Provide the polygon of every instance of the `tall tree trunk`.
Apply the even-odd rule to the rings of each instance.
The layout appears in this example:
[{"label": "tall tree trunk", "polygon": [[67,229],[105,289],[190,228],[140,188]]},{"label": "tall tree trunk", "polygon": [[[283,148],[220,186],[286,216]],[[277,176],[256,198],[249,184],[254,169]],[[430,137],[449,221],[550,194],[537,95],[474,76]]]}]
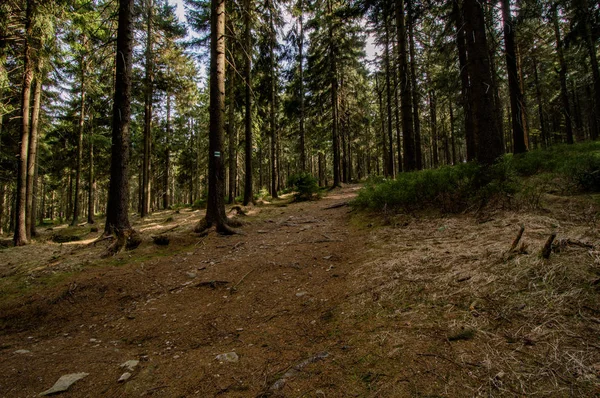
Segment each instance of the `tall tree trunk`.
[{"label": "tall tree trunk", "polygon": [[243,6],[245,33],[244,31],[245,51],[245,67],[244,71],[245,83],[245,173],[244,196],[243,204],[246,206],[253,201],[252,150],[253,152],[252,123],[252,116],[251,111],[252,107],[251,88],[252,49],[251,24],[251,4],[250,0],[244,0],[244,8]]},{"label": "tall tree trunk", "polygon": [[[398,173],[402,172],[403,168],[402,141],[401,123],[400,114],[399,88],[398,79],[398,61],[397,57],[393,57],[394,62],[392,69],[394,72],[392,73],[394,86],[394,104],[395,102],[394,111],[396,141],[398,160],[398,167],[397,171]],[[397,54],[398,49],[395,43],[393,49],[393,54]]]},{"label": "tall tree trunk", "polygon": [[[334,28],[330,22],[328,29],[330,48],[329,53],[329,57],[331,93],[332,121],[332,141],[333,163],[333,187],[340,186],[341,179],[340,160],[339,127],[339,118],[338,89],[337,52],[337,47],[334,41]],[[332,0],[328,0],[327,3],[328,10],[329,15],[333,15],[333,11],[331,3]]]},{"label": "tall tree trunk", "polygon": [[105,227],[105,235],[116,233],[119,242],[133,232],[128,217],[129,199],[129,169],[131,98],[133,34],[133,0],[120,0],[119,7],[116,58],[115,88],[112,121],[112,143],[109,194],[106,211],[107,217]]},{"label": "tall tree trunk", "polygon": [[[387,122],[388,142],[388,169],[391,177],[393,178],[395,174],[394,163],[393,133],[392,124],[393,126],[392,116],[392,95],[390,61],[390,49],[389,26],[389,19],[387,15],[384,15],[385,23],[384,61],[385,65],[386,87]],[[398,151],[400,151],[400,147],[398,147]]]},{"label": "tall tree trunk", "polygon": [[514,21],[511,15],[510,4],[510,0],[501,0],[504,29],[505,54],[507,69],[510,100],[512,119],[513,147],[513,152],[516,154],[527,152],[528,151],[523,121],[524,117],[523,112],[523,95],[519,81],[519,77],[517,67],[517,58],[515,40],[515,26]]},{"label": "tall tree trunk", "polygon": [[437,104],[435,92],[432,88],[429,92],[430,112],[430,118],[431,126],[430,130],[431,132],[432,148],[431,146],[432,154],[432,168],[437,168],[439,165],[438,135],[437,124]]},{"label": "tall tree trunk", "polygon": [[407,35],[405,23],[405,19],[404,0],[398,0],[396,3],[396,22],[398,41],[400,76],[401,109],[403,129],[404,159],[404,171],[412,171],[416,169],[415,141],[414,130],[413,112],[411,80],[408,65],[408,56]]},{"label": "tall tree trunk", "polygon": [[6,186],[5,182],[0,182],[0,235],[4,235],[4,223],[5,217],[4,219],[5,208]]},{"label": "tall tree trunk", "polygon": [[164,154],[165,161],[164,165],[163,184],[164,188],[163,195],[163,208],[168,209],[170,205],[170,195],[171,197],[170,188],[170,159],[171,153],[170,149],[171,127],[171,96],[169,92],[167,92],[166,111],[167,111],[166,120],[166,132]]},{"label": "tall tree trunk", "polygon": [[568,96],[566,76],[567,74],[567,67],[564,59],[563,46],[560,30],[558,16],[557,7],[555,4],[552,9],[552,16],[555,33],[557,55],[558,55],[560,69],[559,72],[559,76],[561,92],[562,107],[565,120],[565,124],[566,140],[568,144],[573,144],[573,132],[571,114]]},{"label": "tall tree trunk", "polygon": [[235,73],[231,73],[228,78],[229,88],[228,86],[229,98],[227,131],[228,141],[228,148],[229,152],[228,156],[229,170],[228,201],[231,205],[235,202],[237,173],[237,130],[235,127],[235,91],[234,93],[235,85]]},{"label": "tall tree trunk", "polygon": [[455,165],[457,164],[456,149],[455,138],[454,115],[452,103],[453,102],[449,101],[449,106],[450,128],[450,134],[452,159],[452,164]]},{"label": "tall tree trunk", "polygon": [[95,224],[95,196],[96,186],[94,170],[94,148],[93,127],[94,127],[92,119],[90,117],[90,131],[88,137],[89,160],[88,179],[88,205],[87,224]]},{"label": "tall tree trunk", "polygon": [[27,201],[27,218],[26,222],[27,234],[28,239],[37,235],[36,226],[37,219],[35,209],[36,195],[35,188],[37,180],[37,157],[39,128],[38,130],[41,103],[42,83],[43,85],[42,70],[43,67],[41,59],[38,63],[38,71],[33,95],[34,99],[33,106],[33,110],[31,116],[30,136],[28,152],[27,181],[26,193]]},{"label": "tall tree trunk", "polygon": [[32,52],[30,41],[33,31],[32,25],[34,0],[27,0],[26,4],[25,33],[22,82],[21,99],[21,129],[20,150],[18,164],[16,195],[15,224],[14,242],[15,246],[20,246],[28,244],[26,219],[27,203],[26,199],[27,171],[27,158],[29,145],[30,127],[30,107],[31,85],[33,78]]},{"label": "tall tree trunk", "polygon": [[387,147],[387,143],[385,123],[383,103],[382,93],[383,89],[380,88],[379,80],[377,74],[375,75],[376,83],[376,90],[378,98],[379,112],[381,124],[381,131],[382,149],[383,171],[383,176],[390,176],[388,167],[389,163],[387,159],[388,154]]},{"label": "tall tree trunk", "polygon": [[153,0],[147,0],[146,5],[147,9],[146,22],[146,36],[145,72],[144,109],[144,151],[142,171],[142,190],[141,217],[148,215],[150,211],[150,183],[151,161],[152,131],[153,91],[154,78],[153,75],[153,34],[152,30],[153,8]]},{"label": "tall tree trunk", "polygon": [[456,40],[458,53],[460,73],[461,83],[461,102],[464,112],[464,121],[467,161],[475,160],[476,154],[476,147],[472,108],[472,96],[470,93],[470,86],[467,59],[466,37],[463,16],[459,7],[459,0],[452,0],[452,12],[454,19],[456,31]]},{"label": "tall tree trunk", "polygon": [[532,58],[534,70],[534,81],[536,89],[536,97],[538,109],[540,127],[541,139],[543,148],[546,148],[548,145],[548,133],[546,129],[545,116],[544,118],[543,100],[542,93],[538,73],[538,66],[537,59],[534,55]]},{"label": "tall tree trunk", "polygon": [[277,141],[278,135],[276,129],[276,114],[275,110],[276,90],[276,67],[274,50],[276,43],[276,34],[273,17],[274,5],[271,1],[268,2],[269,12],[270,38],[269,43],[270,81],[270,115],[269,113],[271,136],[271,195],[273,198],[277,198],[278,178],[279,171],[277,151],[278,144]]},{"label": "tall tree trunk", "polygon": [[[74,198],[73,215],[71,223],[72,227],[76,225],[78,221],[80,210],[80,188],[83,153],[83,140],[85,121],[85,111],[86,83],[85,79],[86,75],[85,56],[83,53],[80,60],[80,79],[81,83],[80,104],[80,112],[78,126],[77,156],[76,165],[75,190]],[[84,49],[87,38],[83,37]]]},{"label": "tall tree trunk", "polygon": [[476,139],[476,150],[477,160],[483,165],[492,165],[503,153],[502,136],[494,115],[494,88],[489,61],[483,6],[478,0],[465,0],[463,4],[467,44],[468,66],[470,81],[470,90],[472,97],[474,130]]},{"label": "tall tree trunk", "polygon": [[408,12],[408,22],[409,44],[411,78],[413,108],[414,134],[415,150],[415,161],[416,169],[419,170],[423,169],[422,154],[421,134],[419,110],[419,102],[420,104],[418,85],[417,85],[416,62],[415,44],[414,35],[414,17],[413,13],[412,2],[409,2],[407,10]]},{"label": "tall tree trunk", "polygon": [[588,4],[588,0],[581,0],[581,6],[582,20],[584,29],[585,41],[589,56],[594,90],[594,111],[592,115],[592,125],[590,131],[590,138],[595,141],[600,135],[600,74],[597,57],[597,45],[592,30],[590,19],[593,13]]},{"label": "tall tree trunk", "polygon": [[214,225],[219,233],[229,233],[233,232],[227,225],[227,218],[225,212],[224,194],[225,190],[225,174],[224,163],[222,154],[223,150],[224,121],[225,117],[225,0],[211,0],[211,47],[210,70],[210,115],[209,130],[208,195],[206,215],[206,226]]},{"label": "tall tree trunk", "polygon": [[300,26],[298,45],[299,72],[300,88],[300,119],[299,123],[300,135],[300,155],[301,171],[306,173],[306,148],[305,125],[305,103],[304,80],[304,67],[303,63],[304,57],[303,53],[304,49],[304,20],[303,22],[304,13],[303,0],[300,0],[300,9],[299,28]]}]

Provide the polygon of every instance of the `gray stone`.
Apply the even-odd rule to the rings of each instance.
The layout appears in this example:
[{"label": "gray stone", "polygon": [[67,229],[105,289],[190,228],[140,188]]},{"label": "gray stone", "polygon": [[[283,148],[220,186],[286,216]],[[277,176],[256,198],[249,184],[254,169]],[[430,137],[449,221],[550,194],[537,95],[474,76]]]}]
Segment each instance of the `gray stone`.
[{"label": "gray stone", "polygon": [[39,394],[41,396],[46,396],[59,393],[66,391],[76,382],[84,378],[90,374],[82,372],[80,373],[76,373],[64,375],[59,378],[51,388]]},{"label": "gray stone", "polygon": [[127,381],[132,375],[131,373],[127,372],[126,372],[122,374],[118,380],[119,383]]},{"label": "gray stone", "polygon": [[13,352],[16,354],[27,354],[31,353],[31,351],[23,349],[20,349]]},{"label": "gray stone", "polygon": [[215,359],[221,362],[238,362],[239,360],[239,356],[234,352],[227,352],[229,353],[225,353],[217,355]]},{"label": "gray stone", "polygon": [[120,365],[121,368],[126,368],[129,372],[133,372],[138,365],[139,364],[139,360],[129,360]]}]

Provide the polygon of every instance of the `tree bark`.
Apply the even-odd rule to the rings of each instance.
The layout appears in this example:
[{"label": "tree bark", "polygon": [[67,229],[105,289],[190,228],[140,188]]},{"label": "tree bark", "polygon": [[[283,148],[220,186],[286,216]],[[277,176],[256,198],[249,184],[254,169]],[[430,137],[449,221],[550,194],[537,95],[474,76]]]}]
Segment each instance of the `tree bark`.
[{"label": "tree bark", "polygon": [[[76,165],[75,189],[74,198],[73,215],[71,225],[74,226],[77,224],[80,212],[79,208],[80,200],[80,187],[82,166],[83,150],[83,139],[85,123],[85,113],[86,83],[85,79],[86,75],[85,56],[83,53],[80,60],[80,79],[81,83],[80,104],[80,112],[78,126],[77,156]],[[84,49],[87,38],[83,37]]]},{"label": "tree bark", "polygon": [[456,31],[456,39],[458,54],[461,83],[461,102],[464,113],[464,125],[467,157],[467,161],[474,160],[476,156],[475,145],[475,137],[472,110],[472,97],[470,93],[470,86],[467,59],[466,38],[464,22],[463,16],[459,7],[458,0],[453,0],[452,5],[453,7],[452,12],[454,19]]},{"label": "tree bark", "polygon": [[26,194],[27,176],[27,158],[29,145],[30,131],[30,108],[31,86],[33,76],[32,51],[30,41],[33,31],[33,11],[34,4],[33,0],[27,0],[26,5],[25,30],[25,39],[23,53],[23,68],[21,98],[21,129],[20,150],[18,162],[16,197],[14,242],[15,246],[21,246],[28,243],[27,232],[26,214],[27,208]]},{"label": "tree bark", "polygon": [[210,111],[209,132],[208,193],[207,208],[205,220],[207,226],[215,225],[216,229],[219,233],[228,233],[232,231],[227,225],[227,218],[225,212],[224,194],[225,188],[225,174],[223,158],[223,142],[225,111],[225,0],[211,0],[211,47],[210,70]]},{"label": "tree bark", "polygon": [[[389,173],[392,178],[395,176],[394,163],[393,133],[392,124],[393,126],[392,116],[392,95],[390,61],[390,49],[389,26],[389,19],[387,15],[384,15],[385,23],[384,59],[386,83],[386,97],[387,119],[388,147],[388,167]],[[400,147],[398,147],[398,151],[400,151]]]},{"label": "tree bark", "polygon": [[251,4],[250,0],[244,0],[244,8],[243,6],[245,31],[244,35],[245,47],[245,55],[246,59],[244,72],[245,82],[245,173],[244,196],[243,204],[245,206],[254,201],[253,195],[252,156],[253,147],[252,126],[252,116],[251,111],[252,107],[251,88],[252,49],[251,24]]},{"label": "tree bark", "polygon": [[304,11],[303,6],[303,0],[300,0],[300,15],[299,24],[300,28],[298,46],[299,69],[300,91],[299,95],[300,97],[300,119],[299,123],[300,135],[301,168],[302,172],[306,172],[306,148],[305,125],[305,109],[304,76],[304,67],[303,63],[304,57],[303,53],[304,49],[304,26],[303,15]]},{"label": "tree bark", "polygon": [[89,160],[88,179],[88,205],[87,224],[95,224],[95,194],[96,186],[94,170],[94,156],[93,133],[93,123],[90,118],[90,131],[88,137]]},{"label": "tree bark", "polygon": [[27,201],[27,218],[26,222],[27,234],[28,239],[37,235],[36,226],[37,219],[35,209],[36,195],[35,188],[37,181],[37,158],[39,127],[39,119],[41,103],[41,97],[43,80],[41,70],[43,66],[40,59],[38,62],[38,72],[36,78],[33,95],[34,99],[31,117],[30,136],[28,152],[27,181],[26,193]]},{"label": "tree bark", "polygon": [[415,143],[414,130],[413,112],[411,80],[408,66],[407,35],[405,23],[405,19],[404,0],[398,0],[396,3],[396,22],[398,41],[400,76],[401,109],[403,129],[404,159],[404,171],[412,171],[416,169]]},{"label": "tree bark", "polygon": [[476,147],[476,158],[482,165],[491,165],[503,154],[502,137],[495,119],[494,105],[494,88],[489,61],[483,6],[478,0],[465,0],[463,5],[464,11],[469,76],[470,80],[470,90],[472,97],[472,107]]},{"label": "tree bark", "polygon": [[431,148],[432,152],[432,168],[437,168],[439,165],[438,135],[437,122],[437,102],[435,92],[432,88],[429,92],[430,112],[430,117],[431,129],[430,127],[432,144]]},{"label": "tree bark", "polygon": [[592,117],[592,124],[590,132],[590,138],[595,141],[600,135],[600,72],[597,57],[597,48],[595,39],[592,30],[590,19],[593,13],[588,4],[588,0],[581,0],[584,31],[586,45],[590,59],[590,63],[594,90],[594,111]]},{"label": "tree bark", "polygon": [[538,64],[536,56],[532,57],[534,72],[534,81],[536,89],[536,97],[538,108],[539,119],[541,139],[542,143],[542,147],[545,148],[548,146],[548,133],[546,129],[546,125],[545,120],[543,106],[543,100],[541,88],[539,80],[538,71]]},{"label": "tree bark", "polygon": [[514,21],[511,15],[510,4],[510,0],[501,0],[502,12],[504,27],[505,55],[507,68],[510,102],[512,118],[513,152],[516,154],[527,152],[527,143],[523,121],[524,117],[523,110],[523,94],[520,87],[519,78],[517,67],[517,58],[515,40],[515,26]]},{"label": "tree bark", "polygon": [[411,83],[413,106],[414,135],[415,149],[415,165],[417,170],[423,169],[422,154],[421,134],[419,110],[419,92],[417,83],[416,64],[415,42],[414,37],[414,17],[411,1],[408,4],[408,22],[409,44],[410,65],[411,75]]},{"label": "tree bark", "polygon": [[552,9],[552,16],[555,34],[557,55],[558,55],[560,69],[559,70],[559,75],[563,112],[565,120],[565,126],[566,140],[568,144],[573,144],[573,132],[571,114],[568,96],[566,76],[567,74],[567,67],[564,59],[563,44],[561,36],[558,18],[557,6],[555,4]]},{"label": "tree bark", "polygon": [[235,87],[235,73],[231,73],[228,79],[229,87],[228,89],[229,95],[227,133],[228,139],[228,147],[229,179],[228,194],[229,196],[228,201],[231,205],[235,202],[237,173],[237,130],[235,127],[235,95],[234,91]]},{"label": "tree bark", "polygon": [[[328,30],[330,46],[329,55],[331,93],[332,121],[332,141],[333,163],[333,187],[339,187],[341,181],[340,158],[339,129],[339,120],[338,89],[337,52],[337,47],[334,42],[334,28],[330,22]],[[328,12],[331,16],[333,13],[331,0],[327,0]]]},{"label": "tree bark", "polygon": [[140,216],[144,217],[150,213],[150,181],[152,134],[153,90],[153,40],[152,36],[153,0],[147,0],[146,5],[147,9],[146,22],[146,42],[144,92],[144,151],[142,171],[142,199]]},{"label": "tree bark", "polygon": [[105,235],[116,233],[120,240],[132,232],[128,216],[129,200],[129,169],[131,98],[133,34],[133,0],[121,0],[119,4],[118,30],[117,37],[115,86],[112,122],[112,141],[110,179],[108,201],[106,211],[107,217],[105,227]]},{"label": "tree bark", "polygon": [[271,195],[274,199],[278,197],[277,189],[278,187],[278,171],[279,173],[277,150],[278,145],[277,141],[278,135],[276,129],[276,115],[275,111],[276,89],[276,67],[274,50],[276,43],[276,34],[273,17],[274,5],[271,1],[268,1],[269,13],[270,37],[269,43],[270,81],[270,112],[269,116],[271,135]]}]

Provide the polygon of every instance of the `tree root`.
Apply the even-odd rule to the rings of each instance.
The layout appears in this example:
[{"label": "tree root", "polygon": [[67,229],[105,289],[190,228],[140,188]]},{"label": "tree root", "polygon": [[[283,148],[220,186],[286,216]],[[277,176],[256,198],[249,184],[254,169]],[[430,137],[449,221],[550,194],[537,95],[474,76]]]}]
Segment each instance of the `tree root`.
[{"label": "tree root", "polygon": [[133,229],[129,229],[124,231],[120,231],[116,230],[114,234],[116,238],[114,242],[108,247],[106,251],[102,256],[103,258],[116,255],[125,249],[126,250],[132,250],[136,248],[141,244],[142,240],[141,236],[138,232]]},{"label": "tree root", "polygon": [[[207,218],[202,218],[196,225],[193,230],[196,233],[200,234],[200,236],[204,236],[208,235],[209,231],[214,224],[209,222],[205,219]],[[217,233],[224,235],[233,235],[237,234],[242,235],[244,234],[242,232],[234,229],[229,225],[225,223],[215,225],[215,229]]]}]

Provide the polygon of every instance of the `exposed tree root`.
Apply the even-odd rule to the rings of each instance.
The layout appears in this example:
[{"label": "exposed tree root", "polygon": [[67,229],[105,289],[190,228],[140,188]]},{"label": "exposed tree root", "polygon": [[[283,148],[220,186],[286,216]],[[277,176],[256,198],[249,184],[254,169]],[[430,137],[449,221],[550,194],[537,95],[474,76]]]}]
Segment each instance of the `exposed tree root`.
[{"label": "exposed tree root", "polygon": [[[115,231],[114,235],[116,236],[115,241],[108,247],[106,252],[101,257],[106,257],[113,256],[119,253],[124,249],[128,250],[132,250],[136,248],[141,244],[142,240],[141,236],[138,232],[133,229],[129,229],[124,231]],[[102,238],[103,241],[105,238]]]},{"label": "exposed tree root", "polygon": [[229,213],[236,211],[236,215],[246,216],[247,214],[242,208],[241,206],[233,206],[229,211]]},{"label": "exposed tree root", "polygon": [[[209,222],[205,219],[207,218],[202,218],[196,225],[193,230],[194,232],[204,236],[208,235],[209,231],[214,224]],[[226,224],[216,224],[215,227],[216,232],[223,235],[231,235],[238,234],[242,235],[244,234],[240,231],[233,229],[230,225]]]}]

